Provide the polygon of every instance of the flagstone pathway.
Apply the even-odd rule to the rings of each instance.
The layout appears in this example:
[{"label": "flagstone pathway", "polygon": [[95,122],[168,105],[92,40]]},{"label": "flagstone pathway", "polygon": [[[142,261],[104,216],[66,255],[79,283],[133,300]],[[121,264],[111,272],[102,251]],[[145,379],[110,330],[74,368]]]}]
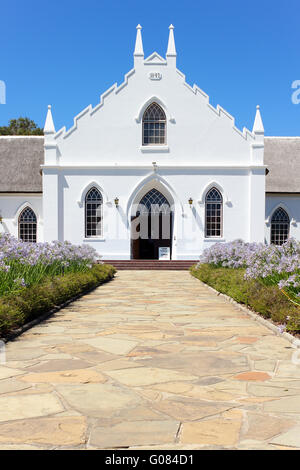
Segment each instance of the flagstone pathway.
[{"label": "flagstone pathway", "polygon": [[100,287],[6,345],[7,363],[0,365],[0,449],[102,449],[106,448],[161,449],[271,449],[300,448],[300,365],[291,360],[294,350],[289,342],[257,322],[215,294],[185,271],[120,271],[113,281]]}]

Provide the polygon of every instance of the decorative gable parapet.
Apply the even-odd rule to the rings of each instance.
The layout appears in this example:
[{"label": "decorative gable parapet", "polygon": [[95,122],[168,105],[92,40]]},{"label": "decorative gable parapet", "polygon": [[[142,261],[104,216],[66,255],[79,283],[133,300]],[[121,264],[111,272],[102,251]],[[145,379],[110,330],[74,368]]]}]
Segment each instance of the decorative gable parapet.
[{"label": "decorative gable parapet", "polygon": [[128,79],[135,73],[135,69],[131,69],[128,73],[125,73],[124,80],[118,87],[117,83],[113,84],[110,88],[100,95],[100,102],[93,108],[91,104],[89,105],[78,114],[74,117],[73,122],[74,120],[74,125],[67,131],[65,126],[63,127],[55,134],[54,139],[56,140],[60,138],[66,138],[70,136],[78,127],[78,122],[82,117],[88,113],[91,116],[96,112],[103,106],[106,99],[107,98],[114,93],[114,94],[118,94],[124,87],[128,85]]},{"label": "decorative gable parapet", "polygon": [[228,118],[234,131],[235,131],[242,137],[246,140],[250,139],[251,141],[255,140],[255,134],[245,127],[244,127],[242,131],[235,126],[235,118],[222,107],[218,104],[215,108],[209,101],[209,96],[201,89],[200,89],[198,85],[194,84],[193,83],[193,87],[186,82],[185,75],[178,69],[176,69],[176,73],[181,77],[183,81],[183,85],[187,87],[191,92],[205,100],[206,103],[210,110],[211,110],[220,118],[224,117]]}]

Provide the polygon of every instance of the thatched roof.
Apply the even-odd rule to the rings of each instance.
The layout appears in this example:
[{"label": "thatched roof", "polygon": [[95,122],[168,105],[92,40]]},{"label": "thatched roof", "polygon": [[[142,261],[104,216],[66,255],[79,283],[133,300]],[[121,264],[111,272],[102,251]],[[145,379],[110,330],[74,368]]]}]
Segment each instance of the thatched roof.
[{"label": "thatched roof", "polygon": [[[42,178],[40,170],[40,166],[44,161],[44,136],[0,136],[0,192],[42,192]],[[300,137],[265,137],[265,142],[264,163],[267,165],[269,172],[266,178],[266,192],[300,193]]]},{"label": "thatched roof", "polygon": [[266,178],[266,192],[300,193],[300,137],[265,137],[264,162],[267,167],[269,172]]},{"label": "thatched roof", "polygon": [[42,177],[40,173],[40,166],[44,161],[44,136],[0,136],[0,192],[42,192]]}]

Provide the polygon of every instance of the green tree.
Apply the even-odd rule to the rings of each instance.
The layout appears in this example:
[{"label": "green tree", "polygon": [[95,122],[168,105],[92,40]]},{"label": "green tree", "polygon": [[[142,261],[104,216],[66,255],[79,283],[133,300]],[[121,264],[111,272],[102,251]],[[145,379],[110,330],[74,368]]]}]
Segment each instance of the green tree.
[{"label": "green tree", "polygon": [[39,128],[34,121],[26,117],[20,117],[17,119],[11,119],[8,126],[4,126],[0,127],[0,135],[43,135],[43,129]]}]

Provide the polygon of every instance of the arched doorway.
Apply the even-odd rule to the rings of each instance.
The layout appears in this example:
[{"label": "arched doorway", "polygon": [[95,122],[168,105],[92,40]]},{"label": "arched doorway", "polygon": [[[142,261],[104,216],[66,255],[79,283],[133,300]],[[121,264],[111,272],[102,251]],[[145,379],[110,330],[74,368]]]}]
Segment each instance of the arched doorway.
[{"label": "arched doorway", "polygon": [[131,219],[131,259],[160,259],[164,250],[165,257],[171,259],[172,251],[173,213],[169,201],[159,190],[152,188],[141,199],[137,206],[135,214]]}]

